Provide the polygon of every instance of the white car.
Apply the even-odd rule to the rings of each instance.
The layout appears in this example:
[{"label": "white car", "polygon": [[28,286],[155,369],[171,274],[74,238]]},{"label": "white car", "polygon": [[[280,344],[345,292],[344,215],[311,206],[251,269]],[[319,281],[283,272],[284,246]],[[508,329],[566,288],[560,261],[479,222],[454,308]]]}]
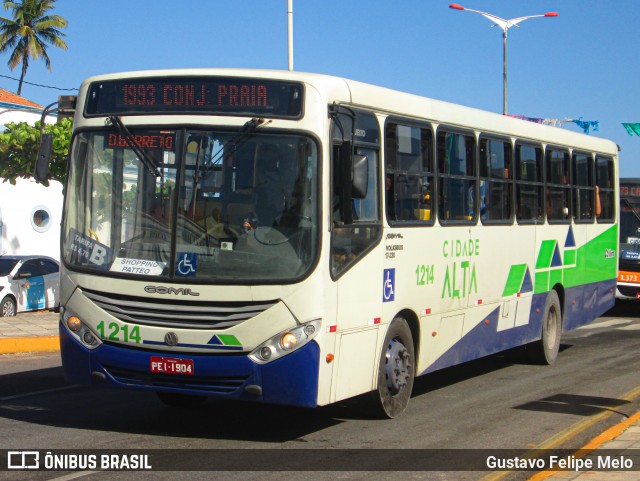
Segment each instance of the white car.
[{"label": "white car", "polygon": [[56,310],[59,304],[59,263],[50,257],[39,256],[1,255],[0,260],[0,317],[15,316],[17,312],[47,309]]}]

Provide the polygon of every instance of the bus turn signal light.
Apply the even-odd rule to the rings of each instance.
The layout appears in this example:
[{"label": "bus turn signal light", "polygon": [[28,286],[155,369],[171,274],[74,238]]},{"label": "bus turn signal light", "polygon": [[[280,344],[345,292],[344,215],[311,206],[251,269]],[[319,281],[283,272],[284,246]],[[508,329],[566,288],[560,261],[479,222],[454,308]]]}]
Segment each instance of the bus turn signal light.
[{"label": "bus turn signal light", "polygon": [[81,328],[82,324],[79,318],[75,316],[72,316],[67,319],[67,325],[69,329],[73,332],[76,332]]}]

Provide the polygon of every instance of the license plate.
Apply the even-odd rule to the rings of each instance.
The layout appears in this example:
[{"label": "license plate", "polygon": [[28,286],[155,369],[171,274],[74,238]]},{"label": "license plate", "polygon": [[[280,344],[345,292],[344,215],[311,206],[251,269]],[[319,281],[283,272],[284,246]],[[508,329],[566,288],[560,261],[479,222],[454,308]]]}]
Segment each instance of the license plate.
[{"label": "license plate", "polygon": [[150,371],[153,373],[177,374],[188,375],[194,375],[194,364],[192,359],[174,358],[151,356],[150,361]]}]

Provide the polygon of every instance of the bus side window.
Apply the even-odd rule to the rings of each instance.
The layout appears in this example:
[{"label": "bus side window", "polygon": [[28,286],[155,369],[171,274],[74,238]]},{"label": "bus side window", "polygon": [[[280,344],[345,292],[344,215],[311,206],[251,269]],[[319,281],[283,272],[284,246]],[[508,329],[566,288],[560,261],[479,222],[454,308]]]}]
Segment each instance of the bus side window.
[{"label": "bus side window", "polygon": [[519,223],[539,223],[544,220],[543,199],[542,156],[542,147],[531,145],[518,142],[516,145],[516,216]]},{"label": "bus side window", "polygon": [[590,223],[594,220],[595,206],[595,191],[593,179],[593,159],[590,154],[574,153],[572,159],[573,167],[574,207],[574,217],[576,222]]},{"label": "bus side window", "polygon": [[571,218],[571,197],[570,174],[570,157],[568,152],[553,148],[548,148],[546,152],[546,181],[545,202],[547,219],[549,223],[569,223]]},{"label": "bus side window", "polygon": [[426,127],[412,126],[389,122],[386,127],[385,169],[386,173],[385,185],[386,195],[385,200],[387,217],[390,223],[402,222],[421,223],[432,223],[433,201],[431,194],[433,178],[433,135],[431,130]]},{"label": "bus side window", "polygon": [[475,137],[471,134],[457,133],[440,130],[437,135],[437,158],[439,175],[438,194],[439,198],[438,215],[441,221],[471,224],[475,222],[476,202],[479,197],[476,186],[477,182],[475,174]]},{"label": "bus side window", "polygon": [[513,188],[513,182],[511,177],[512,167],[512,148],[511,141],[486,138],[482,136],[480,140],[480,181],[479,200],[480,218],[483,223],[502,223],[511,222],[513,210],[513,202],[512,198]]},{"label": "bus side window", "polygon": [[600,213],[596,212],[598,222],[612,222],[615,218],[614,167],[613,159],[596,155],[596,201],[600,201]]},{"label": "bus side window", "polygon": [[[379,241],[382,231],[380,208],[381,189],[379,159],[379,151],[377,147],[379,143],[378,121],[373,115],[366,113],[359,113],[356,118],[356,127],[361,126],[370,141],[368,148],[357,144],[351,153],[345,146],[345,133],[351,132],[351,117],[340,114],[335,117],[332,126],[332,136],[333,142],[331,163],[332,167],[332,208],[333,222],[331,228],[331,263],[330,268],[332,277],[336,279],[361,258]],[[342,182],[352,182],[352,179],[343,179],[343,162],[351,162],[344,158],[345,155],[363,156],[366,160],[368,177],[365,197],[355,196],[343,199],[344,193]],[[344,208],[353,210],[350,222],[344,222]],[[342,206],[342,201],[349,204]],[[354,144],[349,141],[349,146]]]}]

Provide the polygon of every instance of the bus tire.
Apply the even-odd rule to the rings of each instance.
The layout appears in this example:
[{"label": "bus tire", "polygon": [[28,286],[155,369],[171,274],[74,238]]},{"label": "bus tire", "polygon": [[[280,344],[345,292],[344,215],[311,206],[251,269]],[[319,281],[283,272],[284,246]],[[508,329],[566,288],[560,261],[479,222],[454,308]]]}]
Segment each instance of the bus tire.
[{"label": "bus tire", "polygon": [[547,296],[544,308],[544,313],[542,319],[542,326],[541,339],[531,344],[527,352],[527,356],[530,361],[539,364],[551,365],[556,359],[559,351],[562,329],[562,312],[559,299],[555,290],[551,290]]},{"label": "bus tire", "polygon": [[16,304],[14,300],[10,296],[6,296],[2,301],[0,305],[0,317],[12,317],[16,315]]},{"label": "bus tire", "polygon": [[165,404],[172,407],[185,408],[190,408],[202,405],[206,400],[206,396],[192,395],[177,393],[162,392],[158,391],[156,393],[159,399]]},{"label": "bus tire", "polygon": [[415,354],[412,333],[405,319],[401,318],[394,318],[389,327],[383,345],[379,362],[377,389],[372,393],[374,398],[374,405],[378,414],[388,418],[395,418],[402,414],[406,408],[410,399],[415,375]]}]

